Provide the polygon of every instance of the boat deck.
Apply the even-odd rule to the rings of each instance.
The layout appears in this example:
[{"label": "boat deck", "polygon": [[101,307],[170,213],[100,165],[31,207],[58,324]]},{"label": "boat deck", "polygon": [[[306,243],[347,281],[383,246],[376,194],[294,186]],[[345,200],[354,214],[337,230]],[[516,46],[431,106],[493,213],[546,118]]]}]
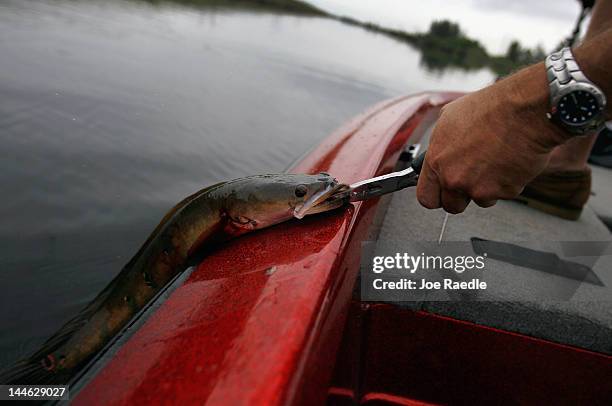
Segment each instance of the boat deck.
[{"label": "boat deck", "polygon": [[[578,221],[569,221],[546,214],[512,201],[501,201],[493,208],[483,209],[472,203],[463,214],[449,216],[442,241],[469,241],[474,237],[528,247],[547,245],[562,258],[590,266],[603,285],[569,279],[567,277],[488,258],[486,270],[488,289],[472,294],[467,300],[450,301],[444,292],[432,291],[409,302],[396,303],[402,307],[407,307],[503,330],[552,341],[606,354],[612,354],[612,268],[611,245],[607,247],[607,255],[586,257],[567,257],[557,242],[570,241],[589,241],[612,242],[610,231],[595,212],[604,217],[611,210],[612,171],[602,168],[594,168],[594,195]],[[416,201],[415,188],[408,188],[393,195],[381,228],[377,245],[388,251],[390,246],[397,246],[397,252],[410,252],[411,242],[438,240],[445,214],[442,210],[426,210]],[[600,244],[604,251],[607,244]]]}]

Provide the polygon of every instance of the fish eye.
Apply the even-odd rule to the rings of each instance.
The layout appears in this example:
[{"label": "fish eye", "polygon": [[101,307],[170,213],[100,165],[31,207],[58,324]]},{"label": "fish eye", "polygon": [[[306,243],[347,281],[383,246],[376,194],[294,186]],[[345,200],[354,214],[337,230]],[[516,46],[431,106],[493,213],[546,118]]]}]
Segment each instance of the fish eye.
[{"label": "fish eye", "polygon": [[308,191],[308,188],[304,185],[298,185],[295,190],[295,192],[294,192],[296,197],[302,197],[306,195]]}]

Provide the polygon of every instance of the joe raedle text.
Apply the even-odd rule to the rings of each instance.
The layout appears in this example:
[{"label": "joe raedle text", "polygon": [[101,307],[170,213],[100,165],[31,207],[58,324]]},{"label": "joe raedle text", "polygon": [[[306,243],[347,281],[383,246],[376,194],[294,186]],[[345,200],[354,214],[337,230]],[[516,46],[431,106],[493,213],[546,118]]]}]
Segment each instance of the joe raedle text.
[{"label": "joe raedle text", "polygon": [[425,279],[416,280],[408,279],[402,279],[398,281],[386,281],[380,278],[378,278],[373,280],[373,288],[377,290],[461,290],[485,290],[487,287],[487,283],[477,278],[466,281],[456,281],[449,278],[445,278],[441,281],[429,281]]}]

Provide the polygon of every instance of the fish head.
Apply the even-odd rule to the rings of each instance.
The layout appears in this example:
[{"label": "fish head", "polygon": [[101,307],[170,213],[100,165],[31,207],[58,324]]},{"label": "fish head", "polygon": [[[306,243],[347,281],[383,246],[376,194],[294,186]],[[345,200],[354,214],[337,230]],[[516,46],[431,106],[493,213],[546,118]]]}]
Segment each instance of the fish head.
[{"label": "fish head", "polygon": [[328,211],[345,205],[347,201],[331,198],[338,195],[339,190],[349,189],[347,185],[340,184],[337,180],[327,173],[321,173],[315,175],[295,174],[262,175],[245,179],[235,187],[226,204],[226,212],[234,223],[246,225],[247,229],[261,228],[289,220],[294,217],[301,218],[307,215]]}]

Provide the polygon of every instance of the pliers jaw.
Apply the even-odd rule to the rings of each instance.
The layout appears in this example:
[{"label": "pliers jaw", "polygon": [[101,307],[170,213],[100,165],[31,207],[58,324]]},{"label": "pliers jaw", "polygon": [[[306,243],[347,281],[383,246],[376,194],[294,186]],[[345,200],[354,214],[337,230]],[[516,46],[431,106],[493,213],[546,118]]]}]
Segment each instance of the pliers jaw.
[{"label": "pliers jaw", "polygon": [[347,202],[361,201],[391,193],[409,187],[417,186],[420,171],[424,162],[425,152],[422,152],[411,161],[411,166],[401,171],[391,173],[354,183],[347,187],[339,190],[328,197],[327,201],[349,203]]},{"label": "pliers jaw", "polygon": [[352,184],[348,192],[350,201],[361,201],[397,191],[409,187],[416,186],[418,181],[418,173],[411,167],[402,171],[394,172],[384,175]]}]

